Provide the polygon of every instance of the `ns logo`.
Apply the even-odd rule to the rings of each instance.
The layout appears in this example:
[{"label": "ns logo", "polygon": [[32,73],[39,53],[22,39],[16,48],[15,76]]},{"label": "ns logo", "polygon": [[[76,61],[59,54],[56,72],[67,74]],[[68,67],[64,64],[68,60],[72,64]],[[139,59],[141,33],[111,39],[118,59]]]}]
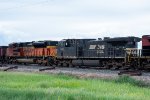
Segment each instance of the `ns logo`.
[{"label": "ns logo", "polygon": [[91,45],[90,44],[89,49],[101,50],[105,49],[105,45]]}]

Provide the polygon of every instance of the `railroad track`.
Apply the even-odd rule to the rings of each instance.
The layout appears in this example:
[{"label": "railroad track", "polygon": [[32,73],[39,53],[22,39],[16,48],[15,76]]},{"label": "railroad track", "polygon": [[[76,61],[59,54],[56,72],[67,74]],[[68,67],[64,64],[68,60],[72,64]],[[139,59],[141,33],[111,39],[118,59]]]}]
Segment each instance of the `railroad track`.
[{"label": "railroad track", "polygon": [[20,69],[26,69],[37,70],[41,71],[52,70],[56,68],[54,67],[49,67],[43,66],[41,67],[37,65],[25,65],[27,66],[23,65],[16,65],[10,64],[12,65],[8,65],[4,64],[6,65],[0,64],[1,71],[7,71],[15,69],[15,70]]},{"label": "railroad track", "polygon": [[[81,67],[81,66],[77,68],[79,69],[87,69],[92,70],[90,69],[97,70],[104,70],[117,71],[117,75],[122,75],[137,76],[141,76],[144,71],[145,70],[141,71],[137,70],[132,70],[128,69],[128,66],[126,69],[126,67],[123,69],[118,69],[114,68],[113,70],[113,68],[109,69],[106,67],[89,67],[85,66]],[[49,66],[51,67],[44,66],[34,65],[18,65],[20,64],[15,65],[11,64],[13,65],[0,64],[0,67],[4,67],[3,71],[6,71],[20,68],[20,69],[22,68],[27,69],[36,70],[40,72],[41,71],[51,70],[55,70],[56,68],[60,68],[58,67]],[[63,66],[62,68],[64,68]]]},{"label": "railroad track", "polygon": [[[42,73],[57,74],[62,73],[70,75],[70,74],[75,76],[79,76],[80,78],[80,76],[85,77],[100,78],[104,79],[105,78],[111,79],[119,77],[121,75],[130,75],[130,76],[139,80],[146,81],[144,82],[149,82],[150,84],[150,73],[146,71],[143,70],[139,72],[142,72],[138,74],[138,69],[136,72],[132,70],[118,70],[102,69],[97,69],[99,68],[94,69],[90,68],[91,69],[87,68],[83,68],[75,67],[71,68],[65,67],[57,67],[59,66],[53,67],[51,65],[51,67],[35,65],[22,65],[16,64],[18,65],[10,64],[4,64],[4,66],[3,64],[1,68],[0,66],[0,71],[5,71],[3,70],[7,69],[7,71],[16,72],[38,72]],[[17,68],[13,68],[13,67],[17,66],[18,66]],[[8,68],[11,67],[12,67],[12,68]]]}]

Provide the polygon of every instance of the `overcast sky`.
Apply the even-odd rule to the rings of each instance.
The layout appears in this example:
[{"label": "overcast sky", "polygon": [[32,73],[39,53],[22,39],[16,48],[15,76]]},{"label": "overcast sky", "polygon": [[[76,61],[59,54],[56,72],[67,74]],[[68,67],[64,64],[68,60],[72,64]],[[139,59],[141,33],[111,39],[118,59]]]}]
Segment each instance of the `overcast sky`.
[{"label": "overcast sky", "polygon": [[114,37],[123,36],[136,36],[140,37],[145,34],[150,34],[150,0],[0,0],[0,45],[5,45],[11,42],[27,41],[38,40],[60,40],[64,38],[98,38],[106,36]]}]

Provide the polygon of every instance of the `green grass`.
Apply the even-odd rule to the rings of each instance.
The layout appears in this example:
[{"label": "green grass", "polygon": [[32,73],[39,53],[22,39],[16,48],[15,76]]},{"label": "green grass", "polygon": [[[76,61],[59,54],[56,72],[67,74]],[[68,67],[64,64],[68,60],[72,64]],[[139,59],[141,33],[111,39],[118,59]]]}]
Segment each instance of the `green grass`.
[{"label": "green grass", "polygon": [[82,79],[71,76],[60,74],[56,75],[52,74],[44,74],[30,73],[10,72],[0,72],[0,100],[150,100],[150,88],[142,83],[131,78],[126,76],[113,81],[104,80],[96,79]]}]

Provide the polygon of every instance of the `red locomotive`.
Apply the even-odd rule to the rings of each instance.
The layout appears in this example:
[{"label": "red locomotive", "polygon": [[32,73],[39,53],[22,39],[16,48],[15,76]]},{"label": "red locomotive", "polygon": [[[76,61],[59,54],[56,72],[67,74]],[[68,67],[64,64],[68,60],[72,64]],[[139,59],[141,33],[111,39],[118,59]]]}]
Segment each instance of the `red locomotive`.
[{"label": "red locomotive", "polygon": [[126,62],[127,63],[129,63],[131,67],[139,69],[150,69],[150,35],[143,35],[142,38],[142,49],[132,49],[128,50],[128,52],[126,56],[127,57]]},{"label": "red locomotive", "polygon": [[143,53],[142,51],[143,55],[144,56],[150,56],[150,35],[145,35],[143,36],[142,37],[142,47]]}]

